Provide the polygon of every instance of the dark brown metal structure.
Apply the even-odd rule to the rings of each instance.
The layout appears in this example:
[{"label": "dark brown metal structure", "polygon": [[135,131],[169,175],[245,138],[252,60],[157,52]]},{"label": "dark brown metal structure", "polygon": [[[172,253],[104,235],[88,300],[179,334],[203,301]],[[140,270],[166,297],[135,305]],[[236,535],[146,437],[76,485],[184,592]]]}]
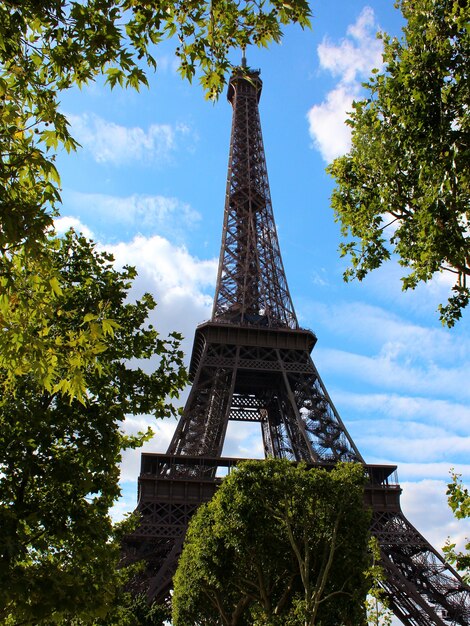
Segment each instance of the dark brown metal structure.
[{"label": "dark brown metal structure", "polygon": [[196,329],[190,369],[192,388],[181,419],[166,454],[143,454],[139,484],[138,507],[143,522],[127,541],[127,554],[134,559],[146,559],[148,565],[145,586],[150,598],[164,600],[168,595],[189,519],[200,503],[210,499],[221,479],[216,476],[218,468],[230,468],[240,460],[220,458],[229,419],[260,422],[266,456],[281,457],[314,465],[327,465],[342,461],[362,462],[367,470],[369,479],[364,501],[373,509],[372,532],[379,538],[386,577],[384,587],[395,615],[407,626],[467,626],[470,622],[470,590],[456,573],[406,519],[400,509],[400,488],[394,475],[396,467],[366,465],[337,412],[310,357],[317,338],[311,331],[299,328],[284,272],[272,209],[258,108],[262,87],[259,73],[239,68],[231,77],[227,96],[233,107],[233,117],[221,252],[212,319]]}]

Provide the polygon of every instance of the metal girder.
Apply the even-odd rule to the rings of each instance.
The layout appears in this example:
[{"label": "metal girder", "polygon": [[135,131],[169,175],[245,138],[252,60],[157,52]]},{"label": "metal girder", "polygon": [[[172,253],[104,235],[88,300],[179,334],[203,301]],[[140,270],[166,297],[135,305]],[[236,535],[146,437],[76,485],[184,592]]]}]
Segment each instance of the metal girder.
[{"label": "metal girder", "polygon": [[240,71],[234,74],[230,82],[229,99],[233,107],[233,117],[221,252],[212,320],[220,319],[230,323],[258,325],[272,327],[299,328],[287,284],[280,252],[271,201],[258,106],[262,85],[258,74],[252,73],[248,81]]},{"label": "metal girder", "polygon": [[[276,448],[276,456],[305,461],[353,461],[364,462],[339,416],[329,396],[307,351],[288,347],[282,348],[271,347],[269,340],[267,346],[211,343],[206,340],[198,360],[198,368],[185,409],[168,450],[169,454],[180,454],[216,456],[221,453],[228,420],[260,421],[263,425],[263,434],[267,451]],[[228,341],[238,341],[238,333],[227,335]],[[218,322],[211,322],[205,328],[217,326]],[[270,331],[266,330],[264,334],[268,340]]]},{"label": "metal girder", "polygon": [[385,512],[381,510],[374,512],[371,530],[379,541],[383,557],[383,566],[387,576],[384,586],[391,606],[400,613],[400,618],[405,625],[418,626],[453,624],[463,626],[470,624],[470,590],[441,556],[405,517],[401,511]]}]

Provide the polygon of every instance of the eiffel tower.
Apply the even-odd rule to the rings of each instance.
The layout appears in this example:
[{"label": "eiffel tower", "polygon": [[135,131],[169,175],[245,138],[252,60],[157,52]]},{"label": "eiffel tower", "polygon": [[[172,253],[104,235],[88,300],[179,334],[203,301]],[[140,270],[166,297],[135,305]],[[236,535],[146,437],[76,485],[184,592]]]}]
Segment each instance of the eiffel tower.
[{"label": "eiffel tower", "polygon": [[211,320],[197,326],[190,365],[192,388],[182,415],[166,454],[142,454],[137,508],[141,515],[141,526],[127,539],[126,552],[131,560],[146,559],[147,568],[143,587],[151,600],[164,601],[169,599],[174,574],[189,520],[199,505],[211,498],[221,480],[220,471],[228,471],[241,460],[221,457],[228,420],[260,422],[265,456],[303,461],[312,466],[333,464],[342,461],[363,463],[368,477],[365,495],[366,505],[372,508],[371,531],[379,540],[386,579],[383,585],[390,607],[405,626],[468,626],[470,622],[470,588],[402,514],[395,466],[367,465],[347,431],[324,386],[310,355],[316,341],[314,333],[299,327],[283,268],[271,202],[258,107],[263,85],[258,72],[248,69],[244,60],[230,78],[227,97],[233,108],[233,115],[222,240],[215,296]]}]

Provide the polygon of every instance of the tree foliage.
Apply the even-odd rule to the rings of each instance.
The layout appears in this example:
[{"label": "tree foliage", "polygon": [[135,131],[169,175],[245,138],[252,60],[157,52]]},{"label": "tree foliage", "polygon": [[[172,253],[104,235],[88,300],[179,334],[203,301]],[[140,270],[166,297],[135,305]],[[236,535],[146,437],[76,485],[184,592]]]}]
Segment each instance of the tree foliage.
[{"label": "tree foliage", "polygon": [[[449,505],[457,519],[465,519],[470,518],[470,494],[468,489],[463,483],[460,475],[454,473],[452,476],[452,482],[448,484],[447,494]],[[456,550],[456,544],[449,541],[443,549],[448,561],[458,569],[467,583],[470,583],[470,542],[468,539],[465,548],[467,552],[461,552]]]},{"label": "tree foliage", "polygon": [[167,605],[149,604],[146,594],[133,594],[125,589],[125,587],[121,587],[117,592],[106,616],[88,620],[73,618],[70,620],[61,621],[60,626],[169,626],[171,615],[171,610]]},{"label": "tree foliage", "polygon": [[210,503],[201,507],[191,521],[174,581],[173,608],[173,622],[176,626],[203,625],[307,625],[320,624],[330,626],[365,624],[364,600],[367,592],[368,542],[369,514],[364,510],[363,497],[364,476],[362,467],[349,464],[340,465],[329,471],[296,466],[285,460],[247,461],[226,478]]},{"label": "tree foliage", "polygon": [[60,199],[58,187],[59,177],[54,165],[54,152],[60,146],[72,151],[77,145],[70,134],[66,117],[58,110],[60,92],[74,85],[83,86],[103,74],[111,88],[118,84],[138,88],[147,84],[146,69],[158,67],[154,55],[155,46],[164,39],[175,38],[180,75],[191,80],[200,69],[202,84],[208,97],[216,97],[222,90],[226,75],[231,67],[228,57],[230,51],[251,44],[262,46],[281,40],[281,26],[295,21],[306,27],[310,10],[306,0],[240,2],[233,0],[176,2],[165,0],[150,3],[144,0],[7,0],[0,5],[0,96],[2,100],[0,136],[2,207],[0,238],[0,250],[5,251],[25,241],[30,249],[45,237],[45,227],[50,226],[54,208]]},{"label": "tree foliage", "polygon": [[[13,387],[17,378],[30,373],[49,391],[62,383],[62,392],[70,397],[80,397],[85,391],[80,379],[80,371],[91,366],[100,347],[100,336],[94,337],[86,320],[77,326],[74,336],[65,335],[59,344],[48,339],[49,314],[61,285],[53,260],[55,252],[50,249],[48,234],[60,206],[60,177],[54,163],[58,149],[75,150],[78,144],[71,135],[67,119],[59,109],[61,92],[75,85],[81,87],[102,75],[111,88],[117,85],[138,88],[147,84],[146,71],[156,69],[155,49],[163,39],[174,39],[181,77],[191,80],[197,72],[208,97],[216,97],[221,91],[230,66],[229,51],[251,44],[264,46],[280,40],[283,25],[297,21],[302,27],[308,25],[309,9],[307,0],[256,0],[252,2],[231,0],[176,2],[165,0],[150,2],[143,0],[6,0],[0,4],[0,284],[2,298],[0,304],[0,324],[8,324],[8,331],[0,340],[0,365]],[[35,264],[38,278],[33,279],[28,268],[18,283],[19,267],[26,262]],[[80,358],[70,363],[80,345]],[[70,370],[62,367],[69,360]]]},{"label": "tree foliage", "polygon": [[451,272],[456,280],[447,304],[439,307],[442,323],[452,326],[461,316],[462,309],[469,303],[470,251],[470,183],[468,163],[469,157],[470,119],[469,59],[470,55],[470,5],[462,0],[398,0],[406,22],[403,41],[383,35],[385,71],[375,73],[366,86],[369,98],[354,103],[349,123],[352,128],[352,148],[348,154],[335,160],[328,168],[337,184],[332,196],[332,204],[344,236],[350,240],[340,246],[341,254],[350,256],[351,264],[344,277],[363,279],[366,274],[397,253],[401,265],[410,270],[402,279],[404,289],[413,288],[421,281],[427,282],[438,272]]},{"label": "tree foliage", "polygon": [[[197,72],[208,97],[218,96],[230,67],[229,51],[251,44],[263,46],[280,39],[282,26],[292,22],[307,26],[309,10],[306,0],[240,2],[233,0],[175,2],[136,0],[6,0],[0,4],[0,383],[0,520],[1,524],[0,619],[12,623],[54,623],[78,612],[85,620],[105,611],[119,577],[115,571],[119,532],[111,522],[107,511],[118,495],[118,464],[121,450],[140,445],[145,436],[126,437],[118,430],[125,414],[156,413],[159,417],[173,413],[169,401],[185,380],[177,334],[163,341],[151,327],[145,327],[145,317],[155,303],[148,295],[134,305],[124,302],[134,271],[115,272],[110,256],[99,253],[83,239],[70,235],[62,242],[51,237],[51,227],[60,207],[60,178],[54,162],[57,151],[77,149],[66,118],[59,108],[61,92],[73,86],[81,87],[102,75],[110,88],[119,85],[137,88],[147,84],[146,70],[156,68],[155,48],[162,40],[174,38],[182,77],[191,81]],[[129,359],[149,358],[154,354],[160,358],[157,370],[150,375],[126,365]]]},{"label": "tree foliage", "polygon": [[[127,436],[121,430],[126,415],[153,414],[159,417],[174,414],[170,401],[186,381],[177,334],[163,340],[145,320],[155,303],[149,294],[133,304],[125,300],[136,270],[128,267],[121,271],[114,269],[111,255],[99,252],[82,237],[70,233],[54,246],[53,268],[60,276],[60,288],[55,291],[54,305],[48,313],[47,335],[60,342],[64,336],[73,336],[85,322],[89,333],[96,334],[94,366],[79,370],[86,391],[81,398],[71,399],[62,393],[59,384],[49,388],[39,384],[32,373],[19,377],[14,388],[5,390],[0,406],[0,594],[0,621],[13,624],[55,623],[67,615],[95,616],[104,613],[124,575],[116,569],[122,529],[112,523],[108,511],[119,496],[119,463],[123,449],[139,447],[150,433]],[[155,356],[158,364],[152,374],[145,373],[140,364]],[[37,268],[30,259],[27,268],[33,286]],[[60,365],[65,371],[71,367],[67,360]],[[19,279],[24,280],[26,269],[20,268]],[[79,358],[78,351],[69,355],[72,361]]]},{"label": "tree foliage", "polygon": [[369,584],[368,593],[365,604],[367,616],[367,624],[370,626],[391,626],[393,618],[393,614],[388,607],[388,601],[382,584],[385,579],[385,574],[381,562],[381,556],[380,545],[376,537],[372,536],[369,542],[369,548],[371,559],[371,564],[366,573]]}]

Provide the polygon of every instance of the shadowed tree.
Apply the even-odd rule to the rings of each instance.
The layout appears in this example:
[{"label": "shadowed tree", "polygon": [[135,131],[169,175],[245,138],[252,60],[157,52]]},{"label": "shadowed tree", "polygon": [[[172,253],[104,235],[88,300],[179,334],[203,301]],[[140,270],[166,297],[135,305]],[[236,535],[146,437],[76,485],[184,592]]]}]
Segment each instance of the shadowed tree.
[{"label": "shadowed tree", "polygon": [[[186,380],[178,334],[163,340],[147,322],[147,316],[156,304],[148,293],[135,303],[127,302],[127,296],[136,270],[128,267],[119,272],[114,268],[109,254],[99,252],[82,237],[69,233],[65,238],[54,242],[54,268],[60,276],[60,288],[56,285],[53,306],[48,313],[48,326],[39,330],[60,343],[65,335],[73,338],[85,319],[94,338],[94,366],[80,371],[85,392],[77,399],[70,400],[57,389],[47,390],[30,375],[23,375],[1,398],[0,413],[0,622],[11,624],[51,624],[68,615],[89,617],[104,614],[126,573],[117,571],[121,536],[125,529],[112,523],[109,510],[119,496],[119,464],[123,450],[140,446],[150,434],[125,435],[122,430],[126,415],[151,414],[162,417],[176,413],[170,403]],[[34,292],[41,266],[29,260],[19,273],[25,296]],[[155,371],[147,375],[139,365],[154,358]],[[74,351],[69,357],[78,358]]]},{"label": "shadowed tree", "polygon": [[201,507],[190,523],[183,551],[174,580],[173,619],[174,626],[205,625],[239,626],[247,624],[329,626],[366,624],[364,603],[368,585],[365,573],[369,565],[368,546],[370,516],[363,506],[364,473],[361,465],[341,464],[328,471],[324,469],[309,469],[303,464],[296,466],[285,460],[247,461],[226,478],[210,503]]}]

